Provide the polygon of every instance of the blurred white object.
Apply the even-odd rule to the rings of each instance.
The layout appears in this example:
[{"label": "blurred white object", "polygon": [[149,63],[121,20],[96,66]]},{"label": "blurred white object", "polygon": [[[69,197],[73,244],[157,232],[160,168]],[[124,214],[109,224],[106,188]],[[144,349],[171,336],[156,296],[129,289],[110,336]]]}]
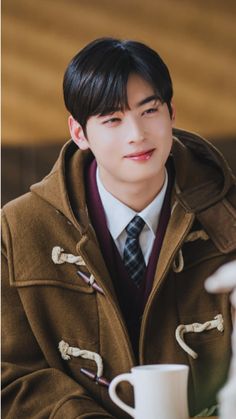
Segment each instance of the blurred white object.
[{"label": "blurred white object", "polygon": [[236,260],[220,267],[213,275],[206,280],[205,285],[207,291],[215,293],[222,292],[230,292],[230,298],[233,309],[233,319],[234,327],[232,337],[232,358],[231,362],[229,375],[228,380],[226,384],[219,394],[220,410],[220,419],[229,419],[236,418]]}]

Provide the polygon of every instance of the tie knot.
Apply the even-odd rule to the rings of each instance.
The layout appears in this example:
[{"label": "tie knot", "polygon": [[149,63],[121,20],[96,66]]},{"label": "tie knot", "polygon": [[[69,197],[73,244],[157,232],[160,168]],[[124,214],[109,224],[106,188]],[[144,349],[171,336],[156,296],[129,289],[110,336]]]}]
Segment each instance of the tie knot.
[{"label": "tie knot", "polygon": [[133,238],[137,238],[141,232],[145,224],[144,220],[139,216],[137,214],[129,223],[126,227],[126,230],[128,237]]}]

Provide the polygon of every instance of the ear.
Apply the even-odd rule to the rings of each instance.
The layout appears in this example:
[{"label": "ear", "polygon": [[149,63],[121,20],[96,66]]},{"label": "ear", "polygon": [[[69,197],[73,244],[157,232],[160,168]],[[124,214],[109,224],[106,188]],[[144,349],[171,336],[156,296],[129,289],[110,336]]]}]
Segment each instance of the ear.
[{"label": "ear", "polygon": [[70,131],[71,137],[76,144],[80,149],[85,150],[89,148],[89,144],[87,139],[81,126],[78,121],[77,121],[70,115],[68,119],[69,131]]},{"label": "ear", "polygon": [[172,114],[171,118],[172,122],[172,126],[174,126],[176,115],[176,110],[175,105],[173,101],[171,101]]}]

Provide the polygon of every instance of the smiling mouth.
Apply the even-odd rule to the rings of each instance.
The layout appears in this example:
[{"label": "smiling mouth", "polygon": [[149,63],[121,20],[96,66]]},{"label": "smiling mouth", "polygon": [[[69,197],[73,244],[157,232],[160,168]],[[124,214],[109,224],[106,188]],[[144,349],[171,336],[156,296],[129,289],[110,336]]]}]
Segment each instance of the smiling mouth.
[{"label": "smiling mouth", "polygon": [[124,156],[127,159],[138,161],[145,161],[150,159],[155,149],[150,149],[150,150],[138,152],[139,153],[134,153]]}]

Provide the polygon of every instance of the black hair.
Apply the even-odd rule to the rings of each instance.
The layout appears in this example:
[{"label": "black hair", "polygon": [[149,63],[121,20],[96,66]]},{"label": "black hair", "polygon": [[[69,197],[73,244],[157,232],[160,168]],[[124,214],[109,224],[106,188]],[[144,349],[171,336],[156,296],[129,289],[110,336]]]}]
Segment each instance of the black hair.
[{"label": "black hair", "polygon": [[110,38],[101,38],[90,43],[79,52],[70,62],[65,72],[63,84],[65,106],[70,113],[81,125],[86,133],[86,124],[89,117],[95,115],[104,115],[119,109],[123,110],[128,108],[127,94],[127,83],[129,75],[133,73],[137,74],[152,86],[155,94],[162,102],[167,104],[169,111],[171,117],[172,115],[171,101],[173,94],[172,81],[167,67],[161,58],[154,50],[142,43],[135,41]]}]

